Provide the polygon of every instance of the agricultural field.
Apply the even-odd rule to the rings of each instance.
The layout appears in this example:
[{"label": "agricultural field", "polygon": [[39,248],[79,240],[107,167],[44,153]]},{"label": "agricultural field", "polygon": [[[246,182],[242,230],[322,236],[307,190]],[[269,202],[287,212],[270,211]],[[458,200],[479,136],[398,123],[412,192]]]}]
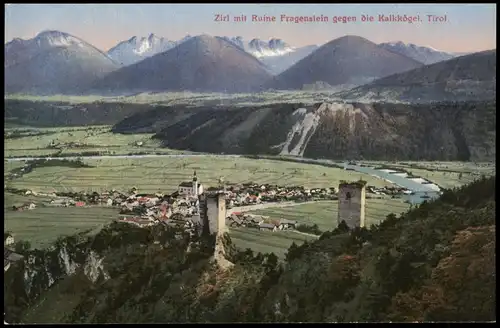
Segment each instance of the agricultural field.
[{"label": "agricultural field", "polygon": [[[174,192],[181,181],[190,180],[195,169],[203,185],[216,185],[220,176],[224,176],[226,182],[245,182],[270,183],[284,185],[303,185],[307,187],[325,187],[338,186],[339,180],[356,180],[361,178],[367,180],[369,184],[379,186],[388,185],[384,181],[359,173],[315,165],[280,161],[214,156],[199,157],[173,157],[110,159],[89,159],[84,162],[96,167],[88,168],[52,167],[39,167],[21,177],[5,182],[7,186],[19,189],[28,189],[38,192],[71,191],[101,191],[113,189],[127,191],[134,186],[141,192]],[[16,239],[25,239],[31,242],[34,247],[42,247],[59,236],[70,234],[93,228],[97,229],[118,216],[117,209],[95,207],[83,208],[70,208],[39,207],[30,211],[15,212],[11,210],[12,206],[32,201],[38,204],[49,199],[41,197],[5,194],[4,220],[4,229],[13,232]],[[237,246],[263,252],[274,252],[281,257],[292,242],[300,243],[313,237],[291,232],[277,233],[232,229],[231,234]],[[316,208],[306,205],[294,206],[297,212],[316,222],[324,222],[320,227],[326,230],[326,221],[331,207],[318,203]],[[6,162],[4,173],[21,166],[21,162]],[[291,214],[294,209],[280,209]]]},{"label": "agricultural field", "polygon": [[111,126],[87,126],[89,127],[39,128],[5,128],[4,157],[38,156],[53,155],[57,153],[60,155],[69,155],[90,152],[98,152],[103,155],[124,155],[132,153],[159,153],[163,154],[182,153],[190,153],[188,152],[172,150],[166,148],[160,147],[160,143],[156,140],[151,139],[153,134],[117,134],[111,132]]},{"label": "agricultural field", "polygon": [[11,209],[13,205],[14,206],[18,206],[21,205],[25,203],[33,202],[37,204],[41,202],[46,202],[51,200],[52,198],[46,196],[22,195],[5,192],[4,195],[4,214],[7,215],[6,209]]},{"label": "agricultural field", "polygon": [[[72,207],[39,207],[33,210],[27,210],[18,212],[4,207],[4,231],[9,231],[13,233],[15,240],[28,240],[33,248],[42,248],[47,246],[61,236],[66,236],[92,229],[96,233],[100,228],[109,223],[119,215],[117,209],[101,207],[90,207],[86,208]],[[24,198],[24,202],[17,201],[17,205],[28,201],[28,197],[19,196]],[[36,203],[40,202],[40,197],[35,198],[39,200]],[[6,204],[8,203],[6,198]]]},{"label": "agricultural field", "polygon": [[10,162],[4,161],[4,177],[6,177],[12,170],[20,168],[24,166],[24,162],[17,161],[15,162]]},{"label": "agricultural field", "polygon": [[194,106],[211,104],[216,105],[227,105],[244,106],[269,103],[315,103],[321,101],[332,101],[338,99],[337,97],[332,97],[332,89],[326,92],[316,91],[274,91],[255,93],[243,93],[235,94],[213,93],[177,92],[143,93],[126,96],[107,97],[101,96],[69,96],[63,95],[41,96],[34,96],[17,94],[7,95],[5,99],[52,102],[74,104],[82,104],[94,102],[110,102],[146,104],[179,105],[190,105]]},{"label": "agricultural field", "polygon": [[111,158],[97,159],[87,159],[83,162],[96,167],[88,168],[46,167],[37,168],[33,171],[18,178],[7,182],[7,186],[19,189],[28,189],[38,192],[71,191],[95,191],[99,192],[114,189],[126,192],[135,186],[141,192],[162,192],[169,193],[174,192],[182,181],[191,180],[194,170],[204,187],[217,185],[220,177],[224,177],[225,183],[242,183],[247,182],[266,183],[290,186],[295,185],[310,187],[338,187],[339,180],[366,180],[368,184],[380,187],[390,185],[384,181],[365,174],[325,166],[289,162],[210,155],[212,156],[139,158],[115,159]]},{"label": "agricultural field", "polygon": [[[330,231],[336,228],[337,224],[338,208],[338,201],[319,201],[301,205],[277,208],[269,208],[249,212],[249,213],[259,215],[269,216],[271,220],[277,220],[284,219],[295,220],[301,223],[309,225],[317,224],[321,231]],[[410,208],[409,204],[405,203],[400,199],[392,199],[389,198],[385,199],[366,199],[365,225],[368,227],[385,219],[388,214],[393,213],[399,216],[401,213],[405,212]],[[274,232],[278,234],[282,232]]]}]

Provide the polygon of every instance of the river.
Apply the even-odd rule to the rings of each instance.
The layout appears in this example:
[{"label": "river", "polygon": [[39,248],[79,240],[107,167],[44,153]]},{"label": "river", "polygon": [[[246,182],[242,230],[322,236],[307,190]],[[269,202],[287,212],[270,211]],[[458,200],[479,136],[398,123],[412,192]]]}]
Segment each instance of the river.
[{"label": "river", "polygon": [[396,185],[414,192],[412,195],[403,195],[402,198],[412,204],[419,204],[426,200],[438,198],[440,196],[440,192],[435,189],[436,185],[433,186],[419,183],[411,180],[405,177],[399,176],[370,167],[350,164],[347,162],[340,163],[337,161],[322,159],[293,158],[297,161],[304,161],[327,165],[335,164],[344,167],[344,169],[350,169],[362,173],[368,174],[374,177],[379,178]]},{"label": "river", "polygon": [[351,165],[347,163],[344,163],[344,168],[349,168],[354,170],[358,172],[365,173],[375,177],[383,179],[389,182],[409,190],[414,193],[411,195],[403,195],[402,198],[412,204],[417,204],[421,203],[427,199],[434,199],[440,197],[440,192],[435,190],[431,185],[422,184],[411,180],[405,177],[395,175],[395,174],[377,170],[373,167],[369,167],[356,165]]}]

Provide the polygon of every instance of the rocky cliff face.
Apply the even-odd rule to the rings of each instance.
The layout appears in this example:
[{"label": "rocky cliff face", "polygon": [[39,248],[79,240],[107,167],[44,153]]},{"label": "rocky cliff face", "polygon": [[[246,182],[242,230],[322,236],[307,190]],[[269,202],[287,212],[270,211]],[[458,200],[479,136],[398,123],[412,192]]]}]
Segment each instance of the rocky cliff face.
[{"label": "rocky cliff face", "polygon": [[496,117],[494,103],[438,103],[429,105],[377,104],[368,105],[364,104],[354,104],[350,110],[344,106],[344,110],[337,110],[325,112],[320,124],[307,146],[304,156],[309,157],[344,158],[391,160],[401,159],[422,160],[485,160],[492,159],[495,155],[495,141],[496,127],[487,121]]},{"label": "rocky cliff face", "polygon": [[[229,261],[236,251],[227,234],[198,237],[188,230],[167,227],[159,225],[148,228],[140,228],[121,223],[112,223],[94,236],[86,236],[82,234],[61,238],[47,249],[28,251],[25,255],[25,260],[14,265],[6,272],[4,290],[7,318],[7,322],[19,322],[37,319],[35,314],[47,306],[47,302],[58,303],[60,298],[68,296],[78,298],[98,288],[114,288],[110,281],[121,280],[128,273],[123,271],[123,266],[137,268],[137,259],[150,259],[153,255],[162,257],[173,252],[182,259],[181,263],[202,258],[212,267],[222,272],[235,265]],[[54,319],[54,313],[49,320],[76,321],[81,316],[71,317],[71,311],[85,311],[86,303],[75,309],[76,303],[70,303],[62,307],[69,312],[56,314],[59,319]],[[48,319],[44,316],[38,323]],[[53,311],[50,304],[48,311]]]},{"label": "rocky cliff face", "polygon": [[427,104],[406,104],[320,103],[312,105],[294,104],[278,104],[255,107],[230,108],[214,107],[192,110],[183,117],[174,111],[164,111],[160,114],[155,110],[130,117],[116,126],[114,131],[121,132],[144,131],[149,126],[158,128],[155,137],[161,140],[164,145],[171,148],[205,152],[247,154],[293,155],[315,158],[344,159],[399,160],[488,160],[495,158],[496,114],[496,102],[451,102]]},{"label": "rocky cliff face", "polygon": [[5,274],[4,283],[4,299],[7,322],[18,322],[20,314],[25,308],[34,302],[43,294],[68,277],[80,276],[82,286],[89,284],[91,285],[109,279],[109,274],[102,263],[106,255],[101,251],[92,248],[83,236],[77,235],[58,240],[55,244],[47,249],[29,251],[25,256],[24,261],[15,263]]},{"label": "rocky cliff face", "polygon": [[103,265],[103,255],[89,247],[88,245],[75,237],[69,237],[61,240],[46,250],[34,250],[28,254],[23,263],[17,263],[11,273],[15,275],[22,272],[24,289],[27,298],[34,299],[38,297],[40,293],[50,288],[59,280],[66,276],[71,276],[81,270],[92,283],[96,282],[101,278],[105,280],[110,277]]},{"label": "rocky cliff face", "polygon": [[8,314],[7,322],[17,322],[19,313],[26,307],[39,302],[39,296],[60,285],[63,280],[72,279],[77,279],[82,286],[93,286],[101,284],[117,274],[114,265],[117,259],[117,254],[123,251],[123,247],[136,247],[140,248],[159,240],[164,245],[168,244],[172,236],[165,229],[142,229],[122,224],[114,223],[110,226],[105,228],[95,236],[86,236],[82,234],[66,237],[62,237],[47,249],[40,250],[36,249],[26,252],[24,261],[15,263],[5,274],[4,290],[6,307]]}]

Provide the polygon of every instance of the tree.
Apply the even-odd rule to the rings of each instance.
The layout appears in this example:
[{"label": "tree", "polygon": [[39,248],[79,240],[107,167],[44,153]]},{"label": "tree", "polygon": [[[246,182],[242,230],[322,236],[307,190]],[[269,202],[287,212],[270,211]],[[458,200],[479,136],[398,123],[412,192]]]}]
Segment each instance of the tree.
[{"label": "tree", "polygon": [[285,260],[288,262],[297,257],[298,257],[299,253],[299,247],[294,241],[289,248],[287,253],[285,255]]},{"label": "tree", "polygon": [[344,233],[349,231],[350,230],[346,222],[344,221],[346,220],[342,220],[336,229],[337,230]]},{"label": "tree", "polygon": [[21,240],[17,242],[16,241],[14,248],[16,253],[18,253],[22,254],[27,251],[31,248],[31,245],[29,241],[25,241]]},{"label": "tree", "polygon": [[273,253],[269,253],[264,256],[264,258],[263,265],[267,272],[274,270],[277,266],[279,262],[279,260],[277,256]]}]

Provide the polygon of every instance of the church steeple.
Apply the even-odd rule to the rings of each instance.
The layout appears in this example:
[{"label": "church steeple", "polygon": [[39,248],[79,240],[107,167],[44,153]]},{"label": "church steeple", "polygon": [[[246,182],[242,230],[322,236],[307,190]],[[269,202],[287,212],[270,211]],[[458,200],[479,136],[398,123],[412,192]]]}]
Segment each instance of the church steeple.
[{"label": "church steeple", "polygon": [[199,194],[199,186],[196,174],[196,171],[194,171],[193,175],[192,186],[193,190],[192,192],[195,197],[197,197]]}]

